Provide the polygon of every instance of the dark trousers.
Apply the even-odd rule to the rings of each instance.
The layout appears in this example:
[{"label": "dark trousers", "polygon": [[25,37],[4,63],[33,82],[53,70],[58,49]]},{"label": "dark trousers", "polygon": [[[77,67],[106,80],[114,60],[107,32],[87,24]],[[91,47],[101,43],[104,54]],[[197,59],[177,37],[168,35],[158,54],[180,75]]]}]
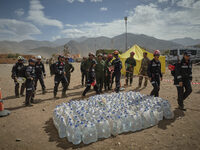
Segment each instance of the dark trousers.
[{"label": "dark trousers", "polygon": [[35,79],[35,91],[37,88],[37,83],[39,79],[39,81],[41,86],[43,91],[44,91],[46,87],[45,86],[44,82],[43,75],[37,75]]},{"label": "dark trousers", "polygon": [[99,87],[99,91],[102,92],[104,81],[104,75],[97,75],[96,78],[97,86]]},{"label": "dark trousers", "polygon": [[68,89],[70,82],[71,78],[71,74],[70,73],[66,75],[67,81],[67,89]]},{"label": "dark trousers", "polygon": [[160,77],[158,76],[153,78],[152,79],[151,83],[153,87],[153,89],[150,94],[152,96],[158,97],[159,96],[160,84]]},{"label": "dark trousers", "polygon": [[179,106],[183,107],[184,106],[183,101],[191,94],[192,90],[191,84],[189,80],[184,80],[183,82],[183,86],[182,87],[178,86],[177,85],[178,98],[178,102]]},{"label": "dark trousers", "polygon": [[31,80],[29,78],[26,82],[26,94],[25,103],[26,105],[30,104],[31,101],[33,103],[34,98],[35,86],[35,80]]},{"label": "dark trousers", "polygon": [[[88,91],[90,90],[91,86],[91,82],[88,82],[86,87],[82,95],[85,96]],[[97,85],[94,85],[94,89],[96,92],[96,94],[100,94],[99,90]]]},{"label": "dark trousers", "polygon": [[62,94],[65,94],[67,89],[67,85],[68,83],[67,78],[63,75],[55,75],[54,82],[55,83],[54,88],[54,95],[56,95],[58,90],[58,87],[61,81],[63,87]]},{"label": "dark trousers", "polygon": [[120,89],[120,84],[121,72],[119,71],[120,72],[116,72],[112,73],[115,75],[112,77],[115,77],[115,81],[116,85],[115,91],[118,93]]},{"label": "dark trousers", "polygon": [[108,73],[106,77],[105,75],[104,82],[104,87],[106,91],[107,89],[110,90],[111,88],[111,81],[112,83],[111,79],[111,75],[109,74]]},{"label": "dark trousers", "polygon": [[[82,73],[82,79],[81,80],[83,86],[84,84],[84,82],[86,86],[87,82],[87,73],[88,72],[84,71],[80,73]],[[84,81],[85,79],[85,82]]]},{"label": "dark trousers", "polygon": [[132,84],[133,78],[133,72],[128,72],[127,70],[126,75],[126,85],[128,85],[128,81],[130,80],[130,86]]},{"label": "dark trousers", "polygon": [[[15,85],[15,96],[19,96],[19,92],[20,84],[16,81],[14,81]],[[24,94],[25,84],[26,83],[23,83],[21,84],[20,95],[23,95]]]}]

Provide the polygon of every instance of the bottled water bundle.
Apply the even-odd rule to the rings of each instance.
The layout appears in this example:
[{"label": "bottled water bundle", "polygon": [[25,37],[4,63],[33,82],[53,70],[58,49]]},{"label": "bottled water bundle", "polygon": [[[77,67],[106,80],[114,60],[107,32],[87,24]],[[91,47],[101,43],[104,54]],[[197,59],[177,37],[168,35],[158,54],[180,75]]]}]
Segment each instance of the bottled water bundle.
[{"label": "bottled water bundle", "polygon": [[131,92],[113,93],[109,94],[97,95],[91,97],[87,100],[71,101],[67,103],[63,103],[55,107],[53,114],[53,120],[54,124],[58,131],[60,138],[67,138],[69,142],[71,142],[74,144],[80,144],[82,141],[85,145],[94,142],[96,142],[100,138],[108,138],[112,135],[116,136],[117,135],[126,132],[133,132],[147,128],[155,125],[164,118],[171,119],[175,116],[171,110],[171,107],[168,101],[161,98],[148,96],[142,94],[138,92]]}]

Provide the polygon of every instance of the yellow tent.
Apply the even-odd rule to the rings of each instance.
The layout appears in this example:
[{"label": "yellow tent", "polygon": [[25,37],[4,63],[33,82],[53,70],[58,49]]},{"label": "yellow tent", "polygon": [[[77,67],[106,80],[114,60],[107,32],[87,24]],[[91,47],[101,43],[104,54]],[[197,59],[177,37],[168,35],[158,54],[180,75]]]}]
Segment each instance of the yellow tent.
[{"label": "yellow tent", "polygon": [[[153,54],[141,48],[137,45],[134,45],[134,46],[119,56],[122,62],[123,67],[122,68],[122,74],[125,75],[126,71],[125,66],[125,62],[128,57],[129,57],[131,52],[135,52],[134,58],[136,59],[136,67],[134,67],[134,74],[137,75],[139,74],[139,70],[141,66],[141,62],[143,58],[143,52],[147,52],[149,54],[147,55],[150,60],[154,59],[153,58]],[[160,59],[161,65],[161,69],[162,73],[165,73],[165,56],[160,56],[159,61]]]}]

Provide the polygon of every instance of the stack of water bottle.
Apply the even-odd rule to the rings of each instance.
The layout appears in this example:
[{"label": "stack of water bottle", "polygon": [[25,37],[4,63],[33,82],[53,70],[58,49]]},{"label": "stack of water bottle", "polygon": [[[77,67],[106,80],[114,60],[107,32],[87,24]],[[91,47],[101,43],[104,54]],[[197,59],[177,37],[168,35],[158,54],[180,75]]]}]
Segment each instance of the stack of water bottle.
[{"label": "stack of water bottle", "polygon": [[168,119],[172,119],[174,115],[172,111],[171,112],[171,107],[168,101],[161,98],[148,96],[142,94],[138,92],[125,92],[121,93],[114,93],[101,95],[97,95],[93,96],[86,100],[71,101],[67,103],[63,103],[55,108],[53,115],[53,120],[54,124],[58,131],[60,138],[67,138],[69,142],[71,142],[74,144],[78,144],[82,142],[85,144],[95,142],[100,138],[107,138],[112,135],[116,136],[117,135],[126,132],[133,132],[147,128],[155,125],[164,118]]}]

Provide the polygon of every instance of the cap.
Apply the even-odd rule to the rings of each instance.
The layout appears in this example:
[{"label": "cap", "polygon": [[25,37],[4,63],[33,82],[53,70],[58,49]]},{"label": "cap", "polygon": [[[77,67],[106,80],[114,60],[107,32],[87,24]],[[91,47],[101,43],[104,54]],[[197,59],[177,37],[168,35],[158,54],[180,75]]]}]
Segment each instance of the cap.
[{"label": "cap", "polygon": [[87,55],[89,56],[91,55],[95,56],[95,54],[91,52]]},{"label": "cap", "polygon": [[104,54],[100,53],[98,54],[98,58],[99,56],[103,57],[103,55]]},{"label": "cap", "polygon": [[113,59],[113,58],[112,54],[110,54],[106,57],[109,59]]},{"label": "cap", "polygon": [[190,51],[186,51],[185,50],[184,55],[191,56],[191,52]]},{"label": "cap", "polygon": [[155,56],[160,56],[160,51],[159,50],[155,50],[153,54]]}]

